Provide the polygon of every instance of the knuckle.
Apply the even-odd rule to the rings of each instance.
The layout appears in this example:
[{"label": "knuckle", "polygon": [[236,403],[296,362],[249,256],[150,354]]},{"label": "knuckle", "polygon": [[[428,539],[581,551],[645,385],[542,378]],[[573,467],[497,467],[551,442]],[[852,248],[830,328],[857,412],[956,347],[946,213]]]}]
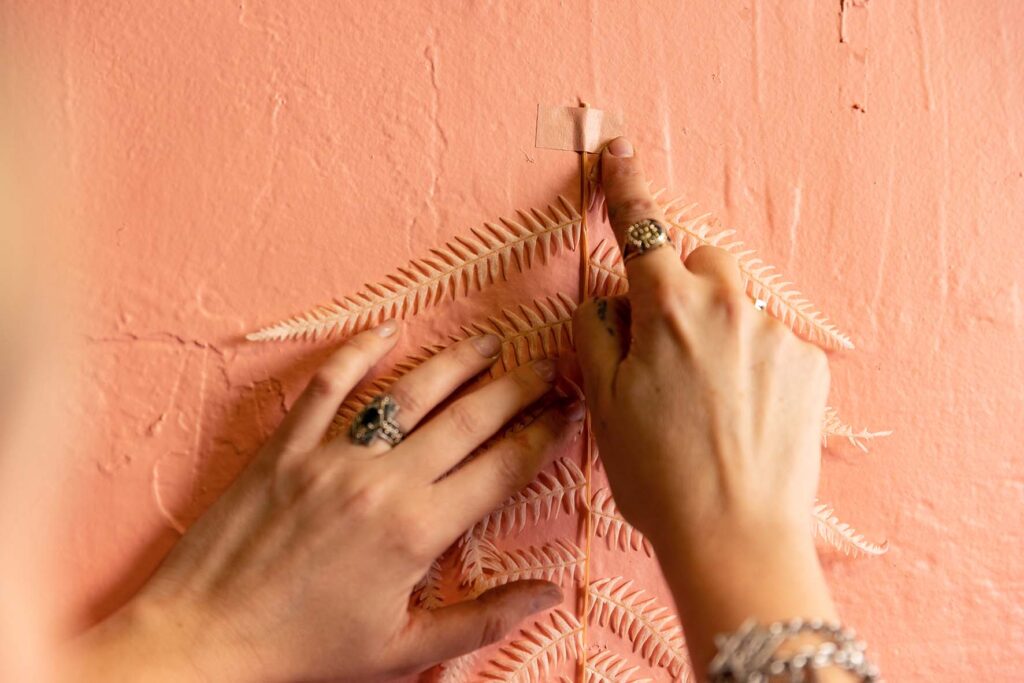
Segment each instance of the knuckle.
[{"label": "knuckle", "polygon": [[483,647],[497,642],[503,639],[506,634],[514,625],[511,617],[505,610],[497,609],[493,609],[488,612],[484,619],[480,633],[479,647]]},{"label": "knuckle", "polygon": [[524,459],[516,457],[517,449],[510,443],[502,451],[495,460],[495,476],[500,484],[509,491],[518,491],[529,483],[530,478],[523,465]]},{"label": "knuckle", "polygon": [[419,562],[428,562],[434,559],[433,539],[434,529],[425,515],[413,508],[409,508],[394,516],[395,527],[393,531],[404,554]]},{"label": "knuckle", "polygon": [[656,310],[664,315],[671,315],[677,312],[681,300],[680,289],[676,286],[674,282],[667,278],[654,280],[649,287],[645,296],[655,308]]},{"label": "knuckle", "polygon": [[349,382],[346,373],[335,368],[327,367],[323,367],[315,372],[308,385],[308,391],[315,396],[327,398],[339,398],[345,395],[349,388]]},{"label": "knuckle", "polygon": [[367,519],[375,516],[378,512],[386,507],[387,495],[386,487],[380,481],[371,481],[360,478],[353,478],[348,480],[347,485],[338,497],[343,512],[357,519]]},{"label": "knuckle", "polygon": [[479,433],[481,422],[479,411],[469,404],[467,400],[461,399],[452,404],[448,410],[448,419],[454,431],[459,435],[467,437],[474,437]]},{"label": "knuckle", "polygon": [[388,391],[405,415],[412,414],[419,414],[424,411],[423,401],[419,399],[405,382],[399,381],[391,386]]},{"label": "knuckle", "polygon": [[630,196],[621,198],[608,206],[610,216],[623,222],[627,222],[637,218],[654,217],[658,207],[650,196]]}]

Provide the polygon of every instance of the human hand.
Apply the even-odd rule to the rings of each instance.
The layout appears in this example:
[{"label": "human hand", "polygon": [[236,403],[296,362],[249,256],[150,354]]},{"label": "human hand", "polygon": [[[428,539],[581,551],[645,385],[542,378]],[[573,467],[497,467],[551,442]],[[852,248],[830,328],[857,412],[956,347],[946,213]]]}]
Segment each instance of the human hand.
[{"label": "human hand", "polygon": [[[755,307],[746,296],[736,260],[723,250],[702,246],[681,262],[674,250],[665,246],[630,259],[627,265],[629,296],[591,301],[579,307],[574,317],[574,335],[595,437],[621,514],[652,540],[687,625],[687,640],[698,667],[711,656],[713,634],[737,627],[748,617],[832,616],[834,612],[813,548],[807,520],[819,479],[819,434],[830,380],[825,354]],[[665,223],[630,144],[620,137],[602,153],[602,181],[610,220],[621,246],[627,227],[645,218]]]},{"label": "human hand", "polygon": [[414,672],[501,639],[521,618],[559,603],[563,597],[555,583],[522,580],[491,590],[473,600],[430,611],[410,607],[410,593],[436,556],[443,552],[463,531],[531,480],[557,446],[579,434],[583,409],[578,401],[561,400],[522,430],[501,439],[449,476],[443,477],[518,412],[550,391],[557,371],[551,360],[520,368],[452,402],[426,423],[420,421],[449,394],[497,360],[501,342],[491,334],[457,343],[403,376],[390,390],[401,409],[396,417],[407,437],[393,448],[378,439],[365,447],[342,439],[321,443],[340,403],[370,368],[394,346],[399,325],[394,320],[352,338],[319,370],[270,440],[225,494],[191,527],[142,591],[121,611],[76,642],[70,676],[73,680],[372,681]]}]

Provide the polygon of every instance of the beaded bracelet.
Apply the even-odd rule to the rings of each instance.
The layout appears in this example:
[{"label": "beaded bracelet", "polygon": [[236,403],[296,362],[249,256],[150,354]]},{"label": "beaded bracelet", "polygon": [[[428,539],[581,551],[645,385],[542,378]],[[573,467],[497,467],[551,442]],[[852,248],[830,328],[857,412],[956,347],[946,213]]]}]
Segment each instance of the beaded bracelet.
[{"label": "beaded bracelet", "polygon": [[[747,621],[734,634],[715,636],[718,653],[709,666],[708,679],[709,683],[765,683],[773,677],[787,675],[792,682],[808,681],[807,672],[828,667],[833,667],[851,672],[867,683],[882,683],[878,669],[865,658],[865,643],[857,640],[855,632],[838,624],[816,619],[794,619],[762,626],[752,619]],[[815,634],[828,639],[819,645],[804,647],[787,656],[777,657],[775,652],[785,640],[804,633]]]}]

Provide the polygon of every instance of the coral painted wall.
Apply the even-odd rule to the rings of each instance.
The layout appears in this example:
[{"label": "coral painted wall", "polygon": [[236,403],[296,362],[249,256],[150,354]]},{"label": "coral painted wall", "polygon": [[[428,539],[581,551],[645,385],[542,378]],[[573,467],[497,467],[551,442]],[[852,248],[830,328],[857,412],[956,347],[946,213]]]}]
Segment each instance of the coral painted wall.
[{"label": "coral painted wall", "polygon": [[[824,465],[822,497],[870,539],[888,539],[891,550],[876,560],[826,559],[844,617],[864,634],[891,680],[1013,680],[1024,657],[1024,473],[1020,411],[1024,375],[1021,240],[1024,207],[1024,4],[1011,0],[624,3],[344,2],[31,2],[4,0],[0,39],[28,57],[74,198],[68,221],[79,247],[63,279],[78,294],[83,352],[75,410],[83,425],[57,481],[76,516],[60,552],[69,580],[57,588],[70,612],[101,615],[125,599],[166,552],[188,520],[227,483],[278,421],[329,344],[257,345],[240,341],[242,333],[346,293],[479,223],[575,194],[576,156],[532,146],[536,103],[618,106],[654,180],[721,217],[853,336],[858,350],[833,355],[833,404],[854,424],[895,430],[867,455],[839,445]],[[405,348],[439,339],[469,317],[575,283],[574,259],[568,256],[556,270],[517,278],[515,287],[470,298],[417,319]],[[667,599],[653,564],[632,556],[610,559]]]}]

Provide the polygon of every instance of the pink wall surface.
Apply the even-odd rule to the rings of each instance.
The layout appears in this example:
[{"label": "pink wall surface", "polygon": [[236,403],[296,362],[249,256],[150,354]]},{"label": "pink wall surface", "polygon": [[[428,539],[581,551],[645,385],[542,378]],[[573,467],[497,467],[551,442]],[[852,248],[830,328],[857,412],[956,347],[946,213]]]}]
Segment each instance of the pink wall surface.
[{"label": "pink wall surface", "polygon": [[[89,618],[108,612],[129,596],[178,537],[184,524],[225,486],[276,424],[330,344],[253,344],[242,334],[354,290],[473,226],[576,193],[576,155],[533,148],[537,103],[620,107],[654,182],[720,216],[853,337],[857,350],[832,355],[832,404],[853,424],[895,431],[865,454],[840,444],[825,456],[821,497],[869,538],[890,542],[886,556],[853,560],[826,554],[827,569],[846,620],[863,633],[891,681],[1017,680],[1024,655],[1024,545],[1021,395],[1024,378],[1021,228],[1024,218],[1024,4],[1013,0],[732,2],[388,3],[283,0],[278,2],[4,2],[0,11],[0,41],[26,58],[73,197],[67,218],[77,249],[61,279],[76,295],[83,346],[74,411],[82,426],[55,481],[76,515],[59,547],[67,580],[55,589],[68,612]],[[569,255],[512,283],[425,314],[409,325],[404,350],[441,339],[468,318],[562,289],[574,294],[575,258]],[[641,554],[616,554],[597,542],[596,571],[624,572],[667,601],[656,566]]]}]

